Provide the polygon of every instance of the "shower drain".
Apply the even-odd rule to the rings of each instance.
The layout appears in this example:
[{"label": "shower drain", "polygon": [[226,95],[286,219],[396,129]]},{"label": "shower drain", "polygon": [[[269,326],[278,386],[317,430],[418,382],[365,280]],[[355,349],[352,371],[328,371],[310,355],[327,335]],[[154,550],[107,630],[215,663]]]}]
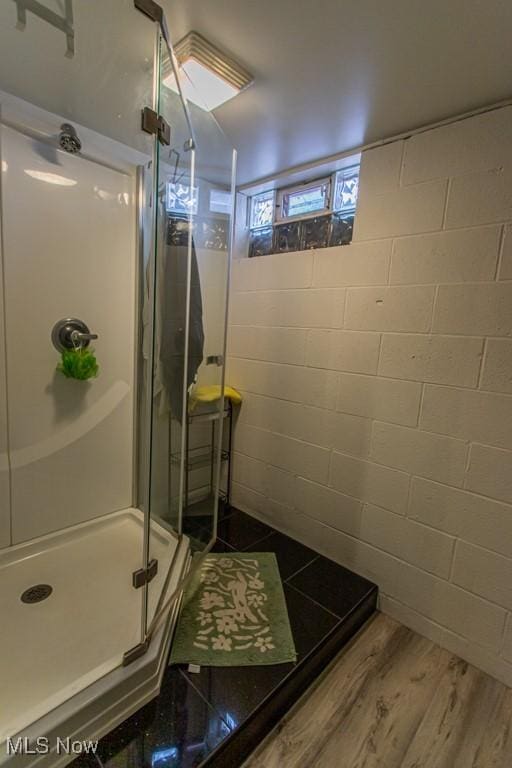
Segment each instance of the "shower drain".
[{"label": "shower drain", "polygon": [[22,593],[21,598],[22,602],[31,604],[33,603],[37,603],[44,600],[49,597],[53,590],[52,586],[45,584],[39,584],[31,587],[27,589]]}]

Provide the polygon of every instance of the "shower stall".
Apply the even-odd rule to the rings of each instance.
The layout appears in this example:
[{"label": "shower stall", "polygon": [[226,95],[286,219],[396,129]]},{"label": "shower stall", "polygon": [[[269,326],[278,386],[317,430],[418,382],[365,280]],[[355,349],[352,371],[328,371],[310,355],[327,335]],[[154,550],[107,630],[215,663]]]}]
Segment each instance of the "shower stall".
[{"label": "shower stall", "polygon": [[[5,0],[0,5],[0,601],[0,765],[62,765],[74,756],[54,751],[56,737],[99,738],[158,692],[182,583],[215,539],[221,474],[224,366],[235,153],[198,96],[186,102],[163,11],[151,0]],[[208,406],[197,405],[193,394],[202,386],[217,387],[220,397]],[[212,423],[216,431],[209,461],[187,461],[211,436]],[[205,412],[195,431],[186,430],[189,411]],[[49,737],[50,754],[31,749],[39,736]]]}]

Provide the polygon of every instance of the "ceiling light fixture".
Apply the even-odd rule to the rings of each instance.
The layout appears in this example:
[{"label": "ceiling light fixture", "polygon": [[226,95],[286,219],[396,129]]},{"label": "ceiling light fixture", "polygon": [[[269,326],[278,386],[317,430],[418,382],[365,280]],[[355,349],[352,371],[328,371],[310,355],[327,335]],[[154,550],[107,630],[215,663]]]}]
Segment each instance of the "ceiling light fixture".
[{"label": "ceiling light fixture", "polygon": [[[209,111],[213,110],[235,96],[250,85],[253,81],[252,75],[233,59],[209,42],[199,33],[191,31],[174,46],[175,54],[184,77],[180,80],[186,99]],[[170,67],[167,74],[164,69],[163,83],[169,88],[178,92],[175,76]]]}]

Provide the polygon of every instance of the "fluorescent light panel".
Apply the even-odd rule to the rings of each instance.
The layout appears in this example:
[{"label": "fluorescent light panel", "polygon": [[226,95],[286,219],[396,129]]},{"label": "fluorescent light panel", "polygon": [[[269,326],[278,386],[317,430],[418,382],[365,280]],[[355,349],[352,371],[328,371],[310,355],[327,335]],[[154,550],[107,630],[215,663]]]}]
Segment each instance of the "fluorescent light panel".
[{"label": "fluorescent light panel", "polygon": [[[233,59],[221,51],[196,32],[189,32],[175,47],[176,57],[184,76],[180,81],[186,98],[204,109],[211,111],[235,96],[253,82],[252,76]],[[163,78],[164,85],[173,90],[179,92],[173,71],[169,71]]]}]

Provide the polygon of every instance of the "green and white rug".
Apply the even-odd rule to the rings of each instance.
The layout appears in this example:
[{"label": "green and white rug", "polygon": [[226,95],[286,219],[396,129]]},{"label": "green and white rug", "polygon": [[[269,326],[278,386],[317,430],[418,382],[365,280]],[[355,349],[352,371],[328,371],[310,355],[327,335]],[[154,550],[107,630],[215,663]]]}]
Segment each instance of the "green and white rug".
[{"label": "green and white rug", "polygon": [[297,659],[277,562],[274,553],[223,553],[207,555],[186,589],[170,656],[170,663],[191,663],[203,666],[244,666],[292,662]]}]

